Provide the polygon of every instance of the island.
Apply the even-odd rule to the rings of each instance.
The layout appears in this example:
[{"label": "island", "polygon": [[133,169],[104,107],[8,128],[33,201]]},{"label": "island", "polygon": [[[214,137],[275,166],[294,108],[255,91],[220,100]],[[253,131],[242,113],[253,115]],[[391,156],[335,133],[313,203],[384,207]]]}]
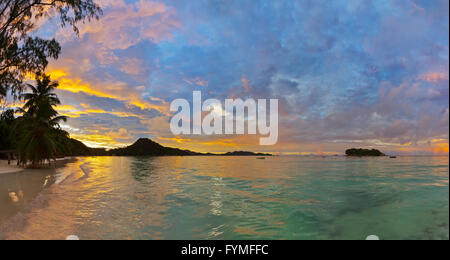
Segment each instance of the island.
[{"label": "island", "polygon": [[262,153],[257,153],[246,151],[233,151],[235,152],[230,152],[223,154],[220,155],[224,156],[272,156],[272,154]]},{"label": "island", "polygon": [[346,150],[345,154],[348,156],[361,157],[374,156],[372,157],[386,156],[385,154],[378,150],[374,149],[369,149],[354,148]]}]

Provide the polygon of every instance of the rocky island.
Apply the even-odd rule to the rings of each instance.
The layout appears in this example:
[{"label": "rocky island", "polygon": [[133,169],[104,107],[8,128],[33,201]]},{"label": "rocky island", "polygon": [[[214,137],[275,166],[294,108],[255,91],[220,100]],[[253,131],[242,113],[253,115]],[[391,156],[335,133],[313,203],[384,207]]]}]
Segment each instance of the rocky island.
[{"label": "rocky island", "polygon": [[360,149],[353,148],[351,149],[349,149],[345,152],[347,156],[365,157],[370,156],[378,157],[381,156],[386,156],[385,154],[378,150],[374,149],[364,149],[358,148]]}]

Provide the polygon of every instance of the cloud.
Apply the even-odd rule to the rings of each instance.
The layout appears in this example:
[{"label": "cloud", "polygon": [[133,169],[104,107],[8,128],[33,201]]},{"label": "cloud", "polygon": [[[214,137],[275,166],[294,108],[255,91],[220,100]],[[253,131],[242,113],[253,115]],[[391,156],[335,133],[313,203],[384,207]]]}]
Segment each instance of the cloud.
[{"label": "cloud", "polygon": [[[60,59],[50,64],[50,74],[62,84],[58,93],[67,107],[60,108],[62,113],[72,116],[68,125],[90,136],[90,142],[101,143],[98,135],[119,134],[118,129],[124,128],[131,138],[145,137],[158,138],[167,145],[191,147],[203,151],[210,150],[219,151],[242,148],[256,150],[263,149],[293,153],[341,152],[350,146],[376,147],[388,151],[407,153],[445,153],[448,142],[448,56],[448,1],[309,1],[205,1],[178,1],[174,0],[148,1],[100,0],[106,14],[101,20],[81,26],[80,39],[64,28],[53,34],[64,44]],[[253,136],[173,136],[169,130],[168,103],[177,98],[192,99],[192,90],[201,90],[204,98],[278,98],[280,107],[280,128],[279,142],[276,146],[262,148],[256,145],[258,138]],[[104,142],[128,143],[126,139],[115,139],[110,137]],[[45,25],[45,35],[50,31]]]},{"label": "cloud", "polygon": [[448,69],[447,72],[430,72],[423,74],[419,75],[419,79],[429,82],[433,83],[437,83],[441,81],[447,81],[449,80],[448,73]]},{"label": "cloud", "polygon": [[114,82],[102,82],[101,85],[96,85],[89,82],[86,82],[82,79],[76,77],[72,78],[69,73],[59,69],[54,70],[50,69],[48,73],[53,80],[57,80],[59,83],[58,89],[68,91],[74,93],[79,93],[81,92],[99,97],[113,99],[127,102],[128,105],[137,107],[143,110],[147,109],[151,111],[153,109],[166,114],[167,108],[166,104],[156,105],[145,100],[141,97],[141,93],[137,90],[133,90],[127,83],[118,81]]},{"label": "cloud", "polygon": [[128,74],[137,75],[144,74],[146,70],[143,68],[143,64],[142,63],[139,59],[133,58],[126,58],[121,61],[121,65],[120,70],[121,71]]},{"label": "cloud", "polygon": [[113,139],[118,140],[116,139],[123,140],[132,140],[132,136],[128,133],[128,130],[124,128],[120,128],[119,130],[115,132],[116,131],[111,131],[106,134],[106,136],[108,136],[112,138]]},{"label": "cloud", "polygon": [[[80,38],[88,40],[91,44],[98,43],[106,50],[126,49],[144,40],[149,40],[154,42],[158,42],[171,38],[173,30],[182,26],[177,19],[175,10],[160,2],[142,0],[135,3],[129,3],[120,0],[111,2],[103,1],[100,3],[104,10],[104,15],[100,20],[87,23],[80,26]],[[57,34],[58,38],[64,42],[73,40],[73,34],[63,27]]]},{"label": "cloud", "polygon": [[198,77],[190,79],[183,79],[184,81],[190,85],[194,85],[204,87],[208,86],[208,81],[202,79]]}]

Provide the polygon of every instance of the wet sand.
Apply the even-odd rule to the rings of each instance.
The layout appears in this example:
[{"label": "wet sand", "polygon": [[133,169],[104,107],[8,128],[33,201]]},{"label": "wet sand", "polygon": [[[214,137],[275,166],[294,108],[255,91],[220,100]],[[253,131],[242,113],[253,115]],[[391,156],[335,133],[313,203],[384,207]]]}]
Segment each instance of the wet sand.
[{"label": "wet sand", "polygon": [[16,165],[16,161],[11,161],[11,163],[9,166],[7,160],[0,160],[0,174],[8,174],[12,173],[19,172],[23,171],[23,168],[15,166]]},{"label": "wet sand", "polygon": [[[7,161],[0,161],[0,240],[6,239],[5,233],[11,226],[9,225],[5,226],[7,219],[11,225],[20,228],[24,226],[25,216],[28,216],[27,213],[44,205],[49,197],[43,195],[43,191],[51,187],[54,183],[58,183],[60,178],[62,181],[66,176],[60,173],[61,169],[65,168],[68,163],[76,161],[76,159],[66,158],[62,158],[53,163],[51,167],[45,167],[41,169],[25,169],[18,167],[11,163],[14,166],[8,166]],[[42,197],[45,199],[38,199]]]},{"label": "wet sand", "polygon": [[[16,167],[17,161],[15,160],[11,160],[11,164],[9,166],[7,160],[0,160],[0,174],[9,174],[14,173],[21,172],[25,170],[23,167],[17,166]],[[67,162],[71,162],[77,159],[75,158],[70,157],[67,157],[63,158],[59,158],[55,160],[57,161],[52,161],[50,166],[49,167],[45,167],[45,166],[42,168],[54,168],[63,167]]]}]

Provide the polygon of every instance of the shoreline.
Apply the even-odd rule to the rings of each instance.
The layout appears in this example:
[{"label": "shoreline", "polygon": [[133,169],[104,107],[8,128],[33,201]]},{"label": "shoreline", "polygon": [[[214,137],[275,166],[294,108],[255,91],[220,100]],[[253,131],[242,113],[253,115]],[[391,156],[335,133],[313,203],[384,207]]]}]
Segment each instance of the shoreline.
[{"label": "shoreline", "polygon": [[24,171],[25,170],[21,168],[5,167],[3,165],[1,166],[0,167],[0,175],[7,174],[15,173]]},{"label": "shoreline", "polygon": [[11,161],[11,165],[8,165],[8,161],[6,160],[0,160],[0,175],[4,174],[8,174],[13,173],[20,172],[24,170],[22,167],[16,166],[15,167],[16,161]]},{"label": "shoreline", "polygon": [[[28,169],[20,166],[16,166],[16,160],[11,160],[11,164],[9,166],[7,160],[0,160],[0,175],[6,174],[17,173],[27,170],[34,170],[32,169]],[[76,157],[63,157],[65,158],[60,158],[56,159],[56,163],[52,161],[52,167],[58,168],[71,161],[76,160]],[[45,169],[49,167],[43,167],[45,168],[41,168],[41,169]]]}]

